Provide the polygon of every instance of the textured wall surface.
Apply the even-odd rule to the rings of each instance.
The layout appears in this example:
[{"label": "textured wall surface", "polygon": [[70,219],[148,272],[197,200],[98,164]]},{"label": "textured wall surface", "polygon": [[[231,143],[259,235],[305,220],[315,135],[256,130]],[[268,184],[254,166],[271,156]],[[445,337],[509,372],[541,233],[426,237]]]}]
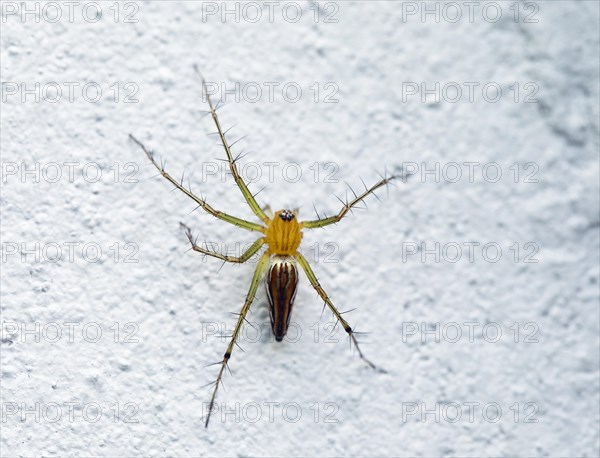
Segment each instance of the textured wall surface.
[{"label": "textured wall surface", "polygon": [[[1,455],[8,456],[599,456],[599,30],[599,6],[595,1],[437,3],[405,2],[287,2],[240,5],[217,2],[21,3],[3,0],[1,30],[2,108],[2,226]],[[265,294],[261,286],[245,331],[233,354],[209,429],[202,426],[212,381],[227,343],[217,333],[230,334],[257,262],[234,266],[190,252],[179,222],[186,222],[200,238],[236,253],[255,236],[194,209],[194,203],[159,177],[128,134],[132,132],[167,160],[166,169],[179,178],[184,170],[194,190],[216,208],[253,219],[230,175],[221,176],[223,154],[206,108],[192,64],[197,64],[209,82],[228,90],[220,115],[232,141],[247,134],[233,149],[250,153],[240,161],[247,176],[260,178],[250,185],[261,205],[299,209],[301,219],[314,217],[313,202],[320,213],[336,213],[346,195],[378,179],[377,172],[409,170],[413,176],[367,199],[368,210],[357,210],[335,227],[304,232],[303,250],[332,299],[360,332],[365,354],[384,370],[375,372],[362,362],[342,330],[332,331],[332,318],[303,275],[297,296],[289,338],[278,344],[271,336]]]}]

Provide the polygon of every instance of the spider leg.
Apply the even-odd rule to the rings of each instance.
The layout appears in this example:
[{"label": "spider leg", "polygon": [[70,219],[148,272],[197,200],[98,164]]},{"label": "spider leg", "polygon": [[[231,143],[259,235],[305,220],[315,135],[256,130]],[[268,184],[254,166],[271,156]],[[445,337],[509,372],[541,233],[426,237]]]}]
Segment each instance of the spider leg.
[{"label": "spider leg", "polygon": [[333,304],[326,293],[321,286],[307,260],[301,253],[297,252],[294,256],[306,274],[311,284],[333,313],[336,318],[342,325],[354,344],[360,357],[373,369],[378,369],[375,365],[364,356],[359,346],[355,336],[355,333],[347,322],[342,316],[342,315]]},{"label": "spider leg", "polygon": [[235,327],[226,351],[223,358],[218,376],[216,380],[208,411],[205,427],[207,427],[212,413],[217,392],[219,386],[226,367],[230,358],[240,330],[256,294],[257,288],[269,258],[268,254],[264,253],[261,257],[255,270],[249,290],[246,297],[245,302],[241,310]]},{"label": "spider leg", "polygon": [[213,250],[211,250],[198,246],[192,234],[191,229],[182,223],[180,223],[185,230],[189,241],[194,251],[220,259],[226,262],[237,263],[244,263],[254,255],[265,244],[264,238],[259,238],[239,257],[224,255]]},{"label": "spider leg", "polygon": [[[257,202],[240,175],[237,169],[236,161],[232,155],[231,148],[225,136],[225,133],[222,128],[206,86],[204,78],[200,75],[202,82],[203,91],[206,96],[210,110],[210,112],[216,127],[223,146],[226,152],[229,165],[232,174],[237,185],[254,214],[264,222],[268,223],[269,219]],[[195,65],[195,70],[199,73],[197,68]]]},{"label": "spider leg", "polygon": [[364,200],[369,195],[373,193],[378,189],[386,185],[398,177],[393,175],[388,177],[383,178],[369,189],[367,189],[365,185],[365,191],[359,195],[354,194],[354,199],[350,201],[346,201],[338,214],[330,217],[320,218],[313,220],[302,222],[303,227],[308,229],[324,227],[338,222],[356,205]]},{"label": "spider leg", "polygon": [[263,232],[264,228],[262,225],[250,222],[214,209],[205,200],[198,197],[193,194],[190,189],[185,188],[182,183],[173,178],[170,174],[165,171],[164,166],[157,163],[152,152],[142,143],[130,134],[129,137],[138,145],[142,148],[146,155],[161,175],[174,185],[178,189],[191,198],[202,208],[211,215],[235,225],[251,231],[258,231]]}]

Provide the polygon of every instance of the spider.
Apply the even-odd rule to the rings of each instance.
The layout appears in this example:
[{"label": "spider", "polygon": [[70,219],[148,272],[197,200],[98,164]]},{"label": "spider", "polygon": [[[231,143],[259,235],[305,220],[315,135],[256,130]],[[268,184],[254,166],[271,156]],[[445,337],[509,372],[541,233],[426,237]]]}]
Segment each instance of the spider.
[{"label": "spider", "polygon": [[254,272],[250,286],[222,360],[216,363],[220,368],[217,379],[209,385],[214,385],[205,425],[207,428],[212,413],[218,389],[231,356],[239,334],[246,316],[254,299],[261,279],[264,275],[270,315],[271,328],[276,340],[282,341],[287,332],[299,280],[297,264],[301,267],[312,286],[342,326],[355,346],[359,355],[371,368],[376,369],[375,365],[365,357],[359,347],[355,332],[334,305],[320,284],[308,261],[298,250],[302,239],[302,230],[321,228],[337,223],[369,195],[398,177],[382,175],[381,180],[370,188],[363,184],[366,189],[360,195],[352,191],[354,199],[342,201],[343,207],[336,215],[322,218],[317,214],[317,220],[298,221],[298,210],[282,209],[269,216],[257,202],[238,172],[236,162],[240,156],[234,158],[231,149],[208,92],[205,80],[200,74],[203,92],[207,99],[209,110],[217,130],[218,135],[225,150],[230,171],[245,200],[261,223],[248,221],[215,209],[207,203],[205,199],[192,194],[191,187],[183,187],[183,176],[180,182],[165,171],[164,164],[160,164],[155,160],[153,152],[131,134],[129,136],[143,151],[160,174],[208,213],[219,219],[247,230],[259,233],[259,238],[239,257],[229,256],[197,245],[190,229],[182,223],[192,250],[221,260],[225,263],[244,263],[257,254],[265,244],[267,248],[260,257]]}]

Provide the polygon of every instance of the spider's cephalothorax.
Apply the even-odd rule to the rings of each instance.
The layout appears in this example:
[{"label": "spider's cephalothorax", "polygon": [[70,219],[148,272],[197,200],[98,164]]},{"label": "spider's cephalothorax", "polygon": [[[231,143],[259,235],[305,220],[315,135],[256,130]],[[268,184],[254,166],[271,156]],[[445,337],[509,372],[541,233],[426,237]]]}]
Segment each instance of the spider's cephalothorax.
[{"label": "spider's cephalothorax", "polygon": [[281,210],[276,212],[273,218],[268,221],[265,233],[265,243],[269,246],[268,250],[269,254],[275,254],[285,256],[293,256],[296,252],[300,244],[302,237],[302,224],[297,221],[296,214],[289,210]]},{"label": "spider's cephalothorax", "polygon": [[354,207],[377,189],[388,184],[395,176],[384,177],[377,183],[360,194],[353,193],[355,199],[345,202],[339,213],[333,216],[298,222],[297,212],[288,210],[279,210],[271,219],[261,208],[238,172],[236,163],[212,102],[208,94],[206,84],[203,79],[203,90],[209,104],[210,112],[226,154],[231,174],[249,206],[261,223],[253,222],[216,210],[203,199],[193,194],[191,190],[183,186],[183,176],[181,182],[172,177],[154,158],[153,153],[134,137],[129,135],[142,149],[161,175],[182,192],[195,201],[198,206],[215,217],[250,231],[258,232],[262,235],[239,257],[228,256],[196,244],[190,229],[185,226],[187,236],[194,251],[220,259],[225,262],[244,263],[258,253],[265,244],[269,248],[259,257],[245,302],[240,312],[228,346],[220,363],[220,370],[216,379],[205,425],[207,426],[214,407],[217,391],[232,353],[241,329],[254,298],[261,278],[266,273],[266,286],[270,309],[272,329],[276,339],[281,342],[287,331],[298,282],[298,263],[313,287],[353,342],[361,358],[374,368],[373,364],[365,358],[359,347],[354,331],[332,302],[321,286],[307,260],[299,250],[302,237],[302,229],[314,229],[337,223]]}]

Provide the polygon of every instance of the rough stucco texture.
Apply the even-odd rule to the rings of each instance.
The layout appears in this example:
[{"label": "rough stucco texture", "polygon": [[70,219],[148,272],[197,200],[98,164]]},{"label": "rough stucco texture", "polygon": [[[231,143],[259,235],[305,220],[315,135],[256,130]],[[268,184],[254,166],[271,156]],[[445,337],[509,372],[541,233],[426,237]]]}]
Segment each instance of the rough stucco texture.
[{"label": "rough stucco texture", "polygon": [[[199,2],[75,3],[71,22],[67,4],[39,4],[40,18],[22,14],[20,2],[2,2],[2,326],[1,356],[2,394],[1,456],[599,456],[599,427],[598,2],[477,3],[470,20],[468,4],[449,7],[422,2],[342,2],[316,5],[301,2],[302,17],[294,23],[295,6],[275,5],[272,23],[265,4],[260,21],[249,8],[221,19],[223,4]],[[167,160],[166,169],[187,182],[215,208],[253,219],[230,176],[220,177],[223,155],[204,102],[192,64],[197,64],[209,82],[233,89],[220,112],[231,141],[248,134],[233,150],[250,153],[241,160],[248,177],[261,173],[251,188],[262,205],[299,209],[301,219],[314,217],[313,201],[319,213],[334,214],[351,191],[378,180],[377,172],[412,171],[411,177],[367,199],[368,210],[357,210],[336,227],[305,232],[303,248],[328,294],[356,327],[366,355],[384,370],[372,371],[349,346],[344,332],[331,330],[332,318],[303,275],[297,295],[289,340],[277,344],[271,337],[265,293],[261,287],[248,319],[259,331],[248,327],[235,350],[209,429],[202,426],[211,383],[227,343],[217,333],[230,334],[257,262],[230,266],[189,251],[180,221],[190,225],[200,241],[227,242],[232,255],[256,236],[193,209],[195,204],[160,178],[127,134],[133,133]],[[293,86],[303,89],[300,99],[292,104]],[[95,102],[94,83],[103,90]]]}]

